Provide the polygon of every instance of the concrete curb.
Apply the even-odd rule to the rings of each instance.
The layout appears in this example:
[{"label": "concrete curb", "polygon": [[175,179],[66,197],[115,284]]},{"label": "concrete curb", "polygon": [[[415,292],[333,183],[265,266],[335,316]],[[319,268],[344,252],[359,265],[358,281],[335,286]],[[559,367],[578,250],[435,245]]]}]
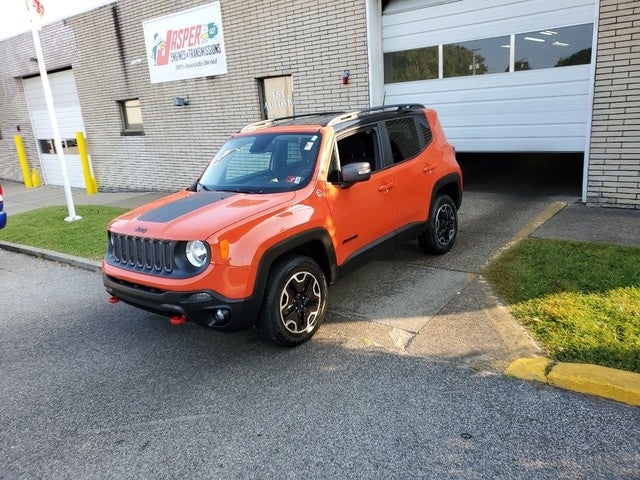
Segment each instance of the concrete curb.
[{"label": "concrete curb", "polygon": [[559,388],[609,399],[634,406],[640,406],[640,374],[589,364],[563,363],[556,363],[547,358],[519,358],[509,365],[504,374],[525,380],[541,382]]},{"label": "concrete curb", "polygon": [[43,258],[52,261],[69,265],[86,270],[96,272],[101,272],[101,262],[95,261],[40,248],[22,245],[4,241],[0,241],[0,249],[30,255],[39,258]]}]

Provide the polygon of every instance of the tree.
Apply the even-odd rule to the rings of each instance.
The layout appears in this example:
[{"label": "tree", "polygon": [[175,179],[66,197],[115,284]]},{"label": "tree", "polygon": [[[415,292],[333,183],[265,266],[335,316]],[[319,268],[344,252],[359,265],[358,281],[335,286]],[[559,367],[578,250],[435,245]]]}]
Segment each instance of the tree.
[{"label": "tree", "polygon": [[386,53],[384,56],[385,82],[389,83],[431,79],[438,78],[438,51],[437,47],[426,47],[398,52]]},{"label": "tree", "polygon": [[476,49],[470,49],[461,45],[452,44],[443,46],[443,70],[444,77],[450,77],[487,74],[488,69],[485,57],[479,54]]},{"label": "tree", "polygon": [[567,57],[563,57],[559,59],[555,67],[559,67],[576,65],[591,64],[591,48],[585,48]]}]

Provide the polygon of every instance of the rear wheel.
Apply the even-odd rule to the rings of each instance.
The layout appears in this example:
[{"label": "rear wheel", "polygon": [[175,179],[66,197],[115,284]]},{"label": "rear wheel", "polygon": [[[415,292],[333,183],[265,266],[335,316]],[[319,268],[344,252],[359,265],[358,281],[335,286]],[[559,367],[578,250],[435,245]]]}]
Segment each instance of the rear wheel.
[{"label": "rear wheel", "polygon": [[259,328],[263,331],[269,340],[278,345],[287,346],[296,346],[308,340],[313,336],[324,319],[326,307],[326,300],[328,288],[324,272],[312,258],[304,256],[291,256],[283,259],[275,265],[269,278],[258,323]]},{"label": "rear wheel", "polygon": [[427,253],[439,255],[448,252],[454,244],[458,228],[457,206],[450,196],[442,194],[438,196],[433,204],[430,214],[426,231],[418,238],[419,245]]}]

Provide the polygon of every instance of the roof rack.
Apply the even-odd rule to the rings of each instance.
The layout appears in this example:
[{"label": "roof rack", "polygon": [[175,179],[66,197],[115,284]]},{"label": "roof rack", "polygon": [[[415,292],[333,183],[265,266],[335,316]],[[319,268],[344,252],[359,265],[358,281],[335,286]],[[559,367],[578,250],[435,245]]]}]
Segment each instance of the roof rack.
[{"label": "roof rack", "polygon": [[385,105],[367,108],[354,111],[353,112],[343,113],[330,120],[325,126],[332,126],[342,122],[359,118],[364,115],[394,110],[399,112],[420,109],[425,109],[424,105],[420,104],[396,104],[392,105]]},{"label": "roof rack", "polygon": [[252,131],[274,125],[277,123],[308,117],[332,117],[322,126],[332,126],[342,122],[359,118],[366,115],[388,111],[393,111],[402,112],[426,108],[421,104],[395,104],[391,105],[385,105],[367,108],[349,112],[343,112],[332,111],[301,114],[264,120],[247,125],[240,130],[241,133]]},{"label": "roof rack", "polygon": [[340,115],[346,112],[331,111],[326,112],[322,112],[302,114],[295,115],[291,116],[281,117],[274,119],[269,119],[256,122],[248,125],[242,128],[239,132],[247,132],[274,125],[277,122],[281,122],[300,118],[309,117],[318,117],[334,115]]}]

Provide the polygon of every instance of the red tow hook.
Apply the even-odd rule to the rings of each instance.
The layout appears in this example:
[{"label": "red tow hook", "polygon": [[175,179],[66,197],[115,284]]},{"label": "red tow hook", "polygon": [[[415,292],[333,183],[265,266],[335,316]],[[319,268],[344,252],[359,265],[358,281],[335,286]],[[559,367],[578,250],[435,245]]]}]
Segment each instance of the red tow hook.
[{"label": "red tow hook", "polygon": [[177,315],[170,318],[170,324],[176,326],[181,325],[185,323],[187,319],[185,315]]},{"label": "red tow hook", "polygon": [[109,303],[112,304],[118,303],[120,300],[119,298],[115,296],[111,296],[108,300]]}]

